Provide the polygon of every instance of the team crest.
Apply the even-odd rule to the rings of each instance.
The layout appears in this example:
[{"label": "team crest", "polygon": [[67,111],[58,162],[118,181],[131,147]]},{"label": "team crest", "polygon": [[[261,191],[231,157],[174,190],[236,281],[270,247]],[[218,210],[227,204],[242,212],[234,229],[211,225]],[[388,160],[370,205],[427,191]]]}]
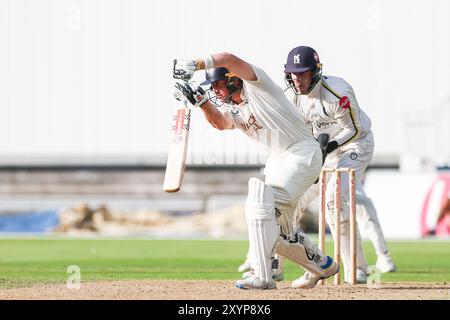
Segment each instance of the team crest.
[{"label": "team crest", "polygon": [[319,62],[319,58],[317,53],[315,51],[313,55],[314,56],[314,60],[317,62]]},{"label": "team crest", "polygon": [[296,54],[295,56],[294,54],[294,64],[300,64],[300,54]]}]

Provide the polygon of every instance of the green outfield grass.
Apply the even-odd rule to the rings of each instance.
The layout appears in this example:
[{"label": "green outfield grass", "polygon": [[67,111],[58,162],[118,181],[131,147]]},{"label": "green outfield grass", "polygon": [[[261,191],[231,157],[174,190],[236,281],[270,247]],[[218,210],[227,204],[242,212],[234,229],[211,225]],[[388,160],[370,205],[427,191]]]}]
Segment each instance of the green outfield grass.
[{"label": "green outfield grass", "polygon": [[[183,240],[77,240],[55,239],[1,239],[0,244],[0,288],[27,286],[34,283],[58,283],[66,280],[69,275],[66,271],[68,266],[75,265],[80,267],[82,281],[99,280],[144,279],[225,279],[234,280],[240,277],[237,268],[244,258],[247,248],[247,241]],[[450,282],[450,242],[426,241],[412,241],[410,242],[390,242],[389,246],[398,267],[398,273],[382,274],[382,281],[391,282],[407,281],[412,282]],[[296,265],[289,261],[286,265],[286,280],[293,280],[302,273]],[[375,254],[372,246],[366,241],[365,250],[369,264],[375,264]],[[328,241],[327,246],[328,253],[332,253],[332,244]]]}]

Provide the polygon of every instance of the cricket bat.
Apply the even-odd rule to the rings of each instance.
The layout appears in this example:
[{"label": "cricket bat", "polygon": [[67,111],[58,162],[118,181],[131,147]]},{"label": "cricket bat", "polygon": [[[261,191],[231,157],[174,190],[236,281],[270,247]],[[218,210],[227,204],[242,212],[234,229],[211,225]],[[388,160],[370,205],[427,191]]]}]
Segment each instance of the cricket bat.
[{"label": "cricket bat", "polygon": [[168,157],[164,181],[163,190],[170,193],[179,191],[180,190],[184,174],[188,143],[191,111],[187,106],[187,102],[184,100],[184,107],[178,109],[173,117],[172,127]]}]

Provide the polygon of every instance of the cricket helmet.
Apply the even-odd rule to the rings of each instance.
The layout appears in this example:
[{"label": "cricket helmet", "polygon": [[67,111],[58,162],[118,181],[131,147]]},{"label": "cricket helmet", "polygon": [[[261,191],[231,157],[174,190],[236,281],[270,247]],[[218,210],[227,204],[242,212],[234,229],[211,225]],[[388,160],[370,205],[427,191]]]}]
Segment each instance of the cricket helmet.
[{"label": "cricket helmet", "polygon": [[313,48],[306,46],[300,46],[294,48],[290,51],[288,55],[286,64],[284,65],[285,79],[287,85],[293,89],[295,94],[300,94],[296,89],[294,85],[291,77],[291,73],[302,73],[308,71],[312,71],[313,80],[306,94],[310,92],[319,81],[321,79],[322,67],[319,57],[317,53]]},{"label": "cricket helmet", "polygon": [[[233,73],[226,68],[222,67],[206,70],[205,74],[206,80],[199,85],[211,85],[216,82],[223,80],[227,80],[225,86],[227,90],[228,88],[229,93],[229,97],[228,97],[226,102],[229,102],[232,94],[238,91],[242,86],[242,80]],[[211,99],[215,97],[210,96]]]}]

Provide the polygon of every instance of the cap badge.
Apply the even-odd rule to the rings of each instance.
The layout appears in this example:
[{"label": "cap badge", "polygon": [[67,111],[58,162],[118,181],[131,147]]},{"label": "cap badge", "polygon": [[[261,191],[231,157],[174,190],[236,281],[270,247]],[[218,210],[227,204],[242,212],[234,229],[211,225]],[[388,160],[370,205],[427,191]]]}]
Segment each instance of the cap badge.
[{"label": "cap badge", "polygon": [[317,53],[315,51],[313,55],[314,56],[314,60],[317,62],[319,62],[319,58]]}]

